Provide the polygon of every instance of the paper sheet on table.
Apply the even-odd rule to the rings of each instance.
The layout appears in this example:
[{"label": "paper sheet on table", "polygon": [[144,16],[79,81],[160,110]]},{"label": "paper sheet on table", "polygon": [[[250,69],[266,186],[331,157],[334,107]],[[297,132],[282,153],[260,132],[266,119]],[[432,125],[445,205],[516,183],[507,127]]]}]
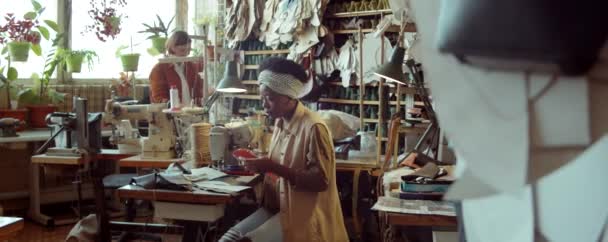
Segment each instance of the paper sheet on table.
[{"label": "paper sheet on table", "polygon": [[207,190],[222,193],[236,193],[250,188],[249,186],[235,185],[220,181],[199,181],[201,182],[196,182],[194,183],[195,187],[203,190]]},{"label": "paper sheet on table", "polygon": [[585,146],[590,144],[589,109],[588,86],[586,77],[559,77],[553,85],[548,86],[551,78],[550,76],[537,74],[530,77],[530,91],[531,97],[537,96],[547,86],[546,92],[535,101],[534,106],[534,112],[531,117],[533,121],[530,131],[532,132],[532,138],[531,142],[533,146],[548,147],[579,146]]},{"label": "paper sheet on table", "polygon": [[211,180],[213,180],[222,177],[227,176],[227,174],[218,170],[211,168],[207,167],[203,167],[201,168],[191,169],[191,174],[183,174],[183,177],[190,181]]},{"label": "paper sheet on table", "polygon": [[608,169],[608,134],[604,136],[573,161],[560,169],[540,179],[537,184],[537,197],[539,220],[539,228],[549,241],[597,241],[608,216],[608,191],[606,187],[608,180],[606,173]]},{"label": "paper sheet on table", "polygon": [[379,198],[372,208],[372,210],[388,212],[401,213],[428,215],[456,216],[455,208],[453,203],[448,201],[415,200],[410,200],[402,199],[391,197],[384,196]]},{"label": "paper sheet on table", "polygon": [[[452,146],[468,161],[470,173],[499,192],[516,190],[526,185],[526,176],[528,156],[528,118],[524,74],[509,74],[486,71],[461,64],[452,56],[440,55],[434,45],[435,36],[440,1],[415,0],[411,2],[420,40],[415,47],[420,49],[415,51],[419,56],[415,56],[421,63],[430,86],[440,125],[451,140]],[[474,190],[478,187],[473,183],[469,189]]]},{"label": "paper sheet on table", "polygon": [[471,242],[484,241],[505,242],[509,241],[518,242],[533,242],[533,208],[531,188],[528,186],[519,191],[508,193],[504,193],[488,197],[477,199],[470,199],[462,201],[462,210],[466,241]]},{"label": "paper sheet on table", "polygon": [[158,174],[161,176],[168,181],[168,182],[179,185],[191,185],[191,181],[188,180],[183,177],[181,172],[163,172]]}]

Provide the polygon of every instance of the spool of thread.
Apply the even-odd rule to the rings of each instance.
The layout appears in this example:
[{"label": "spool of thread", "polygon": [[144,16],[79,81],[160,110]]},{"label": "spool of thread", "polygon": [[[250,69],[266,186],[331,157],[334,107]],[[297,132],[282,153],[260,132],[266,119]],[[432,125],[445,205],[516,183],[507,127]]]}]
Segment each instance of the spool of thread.
[{"label": "spool of thread", "polygon": [[210,132],[212,125],[208,123],[196,123],[191,125],[190,139],[190,143],[192,148],[192,154],[194,158],[194,163],[195,167],[199,167],[207,165],[212,162],[210,150]]},{"label": "spool of thread", "polygon": [[170,91],[170,101],[171,109],[179,109],[180,107],[180,101],[179,92],[176,86],[171,86]]}]

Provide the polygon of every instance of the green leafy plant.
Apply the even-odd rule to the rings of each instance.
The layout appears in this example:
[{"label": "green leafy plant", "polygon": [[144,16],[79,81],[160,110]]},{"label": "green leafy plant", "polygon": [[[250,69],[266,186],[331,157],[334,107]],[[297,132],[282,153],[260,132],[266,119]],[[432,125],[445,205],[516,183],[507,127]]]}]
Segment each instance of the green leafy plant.
[{"label": "green leafy plant", "polygon": [[[6,108],[11,108],[11,100],[17,99],[20,88],[13,84],[18,78],[18,73],[17,69],[11,66],[11,59],[8,53],[8,42],[25,42],[31,44],[31,50],[38,56],[42,55],[42,50],[40,46],[41,37],[48,41],[51,34],[51,30],[58,33],[58,27],[57,23],[51,20],[44,20],[46,27],[41,24],[39,19],[45,9],[39,2],[32,0],[33,11],[30,11],[23,15],[23,19],[17,19],[13,13],[9,13],[5,16],[6,24],[0,26],[0,44],[3,45],[0,55],[0,74],[3,78],[0,78],[0,96],[6,97]],[[6,64],[1,62],[2,60],[6,60]]]},{"label": "green leafy plant", "polygon": [[175,17],[172,17],[167,24],[164,23],[159,15],[156,15],[157,19],[157,21],[156,21],[151,25],[144,23],[143,24],[145,28],[144,30],[137,32],[140,33],[146,33],[151,34],[146,38],[149,39],[156,37],[161,37],[168,38],[169,34],[169,28],[173,21]]},{"label": "green leafy plant", "polygon": [[[23,19],[17,19],[14,13],[7,13],[4,19],[7,21],[4,25],[0,25],[0,45],[10,41],[19,42],[28,42],[32,44],[31,48],[34,53],[39,56],[41,55],[42,51],[40,47],[41,36],[48,41],[50,37],[50,32],[48,27],[57,32],[58,28],[57,23],[51,20],[43,20],[47,27],[41,25],[39,18],[45,9],[39,2],[32,0],[31,2],[34,10],[30,11],[23,15]],[[5,46],[2,51],[4,53],[7,51]]]},{"label": "green leafy plant", "polygon": [[121,24],[126,15],[118,13],[118,10],[124,8],[126,5],[126,0],[90,0],[90,4],[91,8],[88,13],[92,20],[92,22],[85,26],[85,32],[94,32],[98,39],[103,42],[107,41],[110,38],[115,39],[117,35],[121,32]]},{"label": "green leafy plant", "polygon": [[152,47],[147,49],[147,51],[150,55],[155,56],[165,52],[166,48],[165,49],[165,44],[169,35],[169,28],[175,17],[172,17],[166,25],[159,16],[160,15],[156,15],[157,20],[151,25],[143,23],[145,29],[138,33],[147,33],[150,35],[146,38],[152,40]]},{"label": "green leafy plant", "polygon": [[208,30],[210,26],[215,25],[217,20],[217,16],[213,14],[210,14],[194,20],[195,25],[197,26],[201,35],[208,35]]},{"label": "green leafy plant", "polygon": [[50,103],[55,104],[64,102],[66,94],[57,91],[53,88],[49,88],[51,78],[57,67],[61,66],[64,61],[63,56],[58,51],[57,47],[64,36],[62,32],[61,34],[57,34],[53,40],[52,48],[45,57],[45,62],[43,70],[40,76],[38,73],[33,73],[31,78],[34,84],[30,87],[22,89],[18,94],[18,99],[20,103],[37,105],[42,104],[48,104]]},{"label": "green leafy plant", "polygon": [[96,60],[98,63],[99,59],[98,56],[96,52],[92,50],[79,50],[61,49],[61,48],[57,50],[58,59],[59,58],[62,60],[61,65],[63,66],[67,66],[68,64],[68,60],[71,58],[78,56],[82,56],[82,60],[87,63],[88,70],[92,70],[95,62]]}]

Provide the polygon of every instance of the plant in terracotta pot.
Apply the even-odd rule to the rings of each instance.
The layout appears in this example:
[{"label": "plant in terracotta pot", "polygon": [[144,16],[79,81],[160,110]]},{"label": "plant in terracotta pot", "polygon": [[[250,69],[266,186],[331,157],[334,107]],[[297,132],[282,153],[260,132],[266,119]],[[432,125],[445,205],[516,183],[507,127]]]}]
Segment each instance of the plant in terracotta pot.
[{"label": "plant in terracotta pot", "polygon": [[31,0],[34,10],[28,12],[21,18],[17,18],[14,13],[7,13],[4,18],[6,21],[5,25],[0,24],[0,44],[5,45],[2,52],[8,51],[11,61],[18,61],[23,62],[27,61],[29,54],[30,49],[38,56],[40,56],[42,52],[40,45],[41,38],[48,40],[50,35],[49,28],[50,28],[56,31],[58,27],[55,21],[49,20],[44,20],[45,26],[42,25],[39,19],[45,8],[40,5],[36,0]]},{"label": "plant in terracotta pot", "polygon": [[89,50],[79,50],[59,49],[57,53],[63,61],[62,63],[66,68],[67,72],[79,73],[81,70],[83,62],[86,62],[89,70],[91,70],[96,59],[98,60],[98,56],[95,51]]},{"label": "plant in terracotta pot", "polygon": [[165,44],[168,38],[169,32],[169,28],[175,17],[172,17],[166,25],[159,16],[160,15],[156,15],[158,22],[156,20],[151,27],[149,24],[143,23],[145,29],[137,33],[146,33],[150,34],[147,39],[150,39],[152,42],[152,48],[148,49],[149,53],[154,56],[165,52]]},{"label": "plant in terracotta pot", "polygon": [[43,128],[47,127],[45,120],[47,114],[54,112],[57,108],[56,104],[64,102],[66,94],[57,91],[53,88],[50,87],[51,78],[56,69],[65,61],[64,57],[57,48],[59,41],[63,38],[63,34],[57,34],[53,41],[53,48],[49,51],[45,57],[45,64],[41,76],[37,73],[33,73],[31,77],[33,84],[32,86],[22,89],[18,94],[19,103],[24,104],[29,111],[30,116],[29,125],[33,128]]}]

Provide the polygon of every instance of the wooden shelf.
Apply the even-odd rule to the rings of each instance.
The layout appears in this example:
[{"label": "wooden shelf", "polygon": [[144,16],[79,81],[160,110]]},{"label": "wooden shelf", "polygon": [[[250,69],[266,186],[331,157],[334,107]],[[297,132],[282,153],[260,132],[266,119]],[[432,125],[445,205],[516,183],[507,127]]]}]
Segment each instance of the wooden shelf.
[{"label": "wooden shelf", "polygon": [[[357,29],[345,29],[341,30],[333,30],[332,33],[337,34],[352,34],[357,33],[360,31]],[[405,32],[416,32],[416,26],[412,24],[408,24],[405,29]],[[399,26],[391,26],[384,32],[399,32]],[[368,29],[361,29],[362,33],[370,33],[376,31],[376,29],[374,28],[370,28]]]},{"label": "wooden shelf", "polygon": [[332,103],[343,104],[359,104],[359,100],[351,100],[343,99],[325,98],[321,98],[317,101],[322,102]]},{"label": "wooden shelf", "polygon": [[327,16],[325,17],[328,18],[348,18],[353,17],[372,16],[379,15],[383,14],[392,13],[392,9],[383,9],[381,10],[372,10],[366,11],[346,12],[334,13]]},{"label": "wooden shelf", "polygon": [[[361,102],[358,100],[339,99],[333,98],[321,98],[317,101],[320,102],[330,103],[345,104],[350,104],[357,105]],[[379,103],[379,101],[364,101],[363,104],[366,105],[378,105]]]},{"label": "wooden shelf", "polygon": [[256,80],[242,80],[242,83],[246,85],[257,85],[260,83]]},{"label": "wooden shelf", "polygon": [[270,54],[286,54],[290,52],[290,50],[288,49],[284,49],[280,50],[260,50],[248,51],[244,51],[244,54],[247,55],[253,55]]},{"label": "wooden shelf", "polygon": [[259,65],[245,65],[245,67],[243,68],[248,69],[258,69]]},{"label": "wooden shelf", "polygon": [[411,133],[409,132],[418,133],[424,133],[427,127],[421,127],[423,126],[417,127],[411,127],[403,126],[399,128],[399,132],[402,133]]}]

